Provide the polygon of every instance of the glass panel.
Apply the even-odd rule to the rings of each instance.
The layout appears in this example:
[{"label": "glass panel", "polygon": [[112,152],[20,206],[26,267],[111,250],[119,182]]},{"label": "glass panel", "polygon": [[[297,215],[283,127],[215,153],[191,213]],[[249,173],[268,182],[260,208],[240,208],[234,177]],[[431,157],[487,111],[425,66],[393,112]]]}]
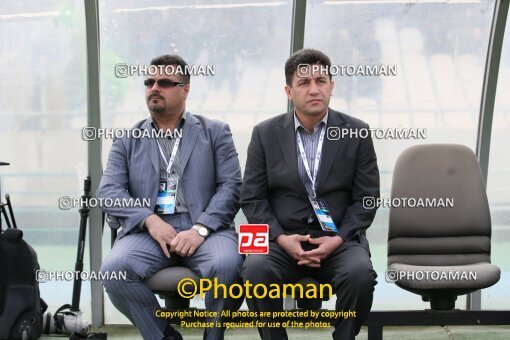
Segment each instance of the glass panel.
[{"label": "glass panel", "polygon": [[[10,166],[0,168],[0,176],[2,180],[2,193],[10,193],[18,226],[23,230],[25,239],[36,250],[41,268],[47,270],[74,270],[80,216],[77,208],[66,210],[59,209],[59,197],[64,196],[79,198],[82,193],[82,182],[87,173],[86,143],[81,139],[81,128],[86,125],[86,51],[83,1],[53,0],[38,2],[24,0],[13,2],[3,2],[0,17],[0,73],[3,80],[0,84],[0,156],[0,161],[11,162]],[[41,297],[48,303],[50,312],[72,300],[72,281],[52,281],[40,284]],[[90,289],[85,281],[82,290],[82,306],[86,313],[85,317],[90,320],[90,294]],[[88,268],[88,256],[85,255],[85,268]]]},{"label": "glass panel", "polygon": [[[399,154],[412,145],[426,143],[460,143],[475,149],[476,137],[484,68],[494,1],[461,1],[457,2],[427,1],[313,1],[308,1],[305,37],[305,46],[321,50],[331,57],[333,65],[345,65],[345,76],[335,76],[335,88],[330,107],[360,118],[374,128],[401,128],[426,129],[426,139],[378,139],[374,140],[381,177],[381,195],[389,198],[394,164]],[[379,277],[375,292],[373,309],[427,308],[428,304],[422,302],[419,296],[410,293],[384,281],[387,264],[388,209],[379,209],[375,221],[366,234],[371,242],[372,260]],[[346,65],[397,65],[397,76],[351,76],[354,72]],[[465,307],[465,296],[457,300],[457,308]]]},{"label": "glass panel", "polygon": [[508,155],[508,140],[510,133],[510,99],[508,95],[510,91],[510,25],[507,19],[505,35],[501,57],[492,130],[487,192],[491,211],[492,227],[492,239],[491,262],[501,268],[501,280],[495,285],[482,291],[482,309],[507,309],[510,304],[510,298],[507,288],[510,284],[510,260],[508,254],[510,247],[510,162]]},{"label": "glass panel", "polygon": [[[174,1],[117,1],[100,1],[101,55],[101,106],[103,127],[112,128],[130,127],[140,120],[149,117],[145,102],[142,76],[116,77],[114,70],[116,64],[123,63],[130,65],[147,65],[153,57],[164,54],[179,54],[191,65],[214,66],[215,76],[192,76],[190,94],[187,101],[187,109],[192,113],[223,120],[230,124],[242,167],[246,161],[246,152],[253,127],[259,121],[286,111],[286,97],[284,93],[284,64],[290,50],[292,1]],[[106,323],[118,323],[122,319],[107,297],[105,301]],[[112,140],[103,140],[103,163],[105,166]],[[110,236],[106,232],[104,254],[108,253]],[[241,213],[236,218],[237,223],[245,220]],[[202,304],[200,301],[193,301],[192,305]]]}]

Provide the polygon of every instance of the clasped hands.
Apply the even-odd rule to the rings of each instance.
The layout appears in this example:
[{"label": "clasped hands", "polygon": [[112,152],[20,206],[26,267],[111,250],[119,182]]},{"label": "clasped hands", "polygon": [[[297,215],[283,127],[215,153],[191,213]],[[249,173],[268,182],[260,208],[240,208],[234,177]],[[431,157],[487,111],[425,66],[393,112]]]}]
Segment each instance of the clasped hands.
[{"label": "clasped hands", "polygon": [[154,240],[159,243],[163,252],[166,257],[170,257],[170,253],[175,253],[184,257],[191,257],[204,241],[204,237],[199,235],[197,231],[192,229],[187,230],[177,233],[175,229],[170,225],[162,220],[159,216],[153,214],[148,217],[145,222],[145,226]]},{"label": "clasped hands", "polygon": [[[321,261],[329,257],[332,252],[344,243],[343,239],[339,235],[331,236],[325,236],[317,238],[311,238],[310,235],[297,235],[299,234],[289,235],[281,234],[276,239],[277,244],[283,248],[287,254],[297,261],[298,265],[308,266],[314,268],[321,268]],[[302,248],[301,242],[307,242],[313,245],[317,245],[317,248],[307,251]]]}]

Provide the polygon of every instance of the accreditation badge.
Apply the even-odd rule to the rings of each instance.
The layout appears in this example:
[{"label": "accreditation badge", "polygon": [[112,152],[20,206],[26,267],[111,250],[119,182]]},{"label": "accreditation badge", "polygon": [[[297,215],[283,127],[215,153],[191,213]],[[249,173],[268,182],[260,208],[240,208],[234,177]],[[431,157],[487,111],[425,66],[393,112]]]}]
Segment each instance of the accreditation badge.
[{"label": "accreditation badge", "polygon": [[322,229],[327,232],[337,233],[338,230],[331,216],[328,208],[324,200],[313,196],[309,196],[309,199],[312,205],[315,215],[316,215]]},{"label": "accreditation badge", "polygon": [[175,213],[176,197],[178,182],[178,180],[174,178],[168,179],[160,179],[159,185],[155,208],[157,214],[163,214],[163,215]]}]

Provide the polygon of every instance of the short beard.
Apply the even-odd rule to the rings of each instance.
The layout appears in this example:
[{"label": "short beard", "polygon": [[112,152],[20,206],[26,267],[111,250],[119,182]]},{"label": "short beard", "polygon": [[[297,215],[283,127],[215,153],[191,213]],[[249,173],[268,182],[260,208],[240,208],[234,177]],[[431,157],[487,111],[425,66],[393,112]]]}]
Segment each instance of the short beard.
[{"label": "short beard", "polygon": [[150,111],[156,113],[160,113],[165,111],[164,106],[158,103],[152,103],[152,99],[149,99],[147,103],[147,106]]},{"label": "short beard", "polygon": [[155,108],[149,107],[149,111],[152,113],[157,114],[163,114],[165,112],[164,108],[160,107]]}]

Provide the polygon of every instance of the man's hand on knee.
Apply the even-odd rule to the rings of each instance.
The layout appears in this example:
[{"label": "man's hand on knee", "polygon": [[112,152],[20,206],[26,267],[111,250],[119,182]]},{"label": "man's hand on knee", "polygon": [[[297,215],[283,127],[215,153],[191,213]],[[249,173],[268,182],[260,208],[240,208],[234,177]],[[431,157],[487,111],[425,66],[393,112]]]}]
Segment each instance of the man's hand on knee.
[{"label": "man's hand on knee", "polygon": [[203,243],[205,239],[203,236],[199,235],[197,231],[192,229],[190,229],[185,231],[179,232],[175,238],[174,238],[170,244],[171,248],[171,251],[176,253],[181,256],[186,257],[192,256],[198,247]]},{"label": "man's hand on knee", "polygon": [[164,254],[168,257],[170,257],[170,253],[167,245],[170,245],[173,239],[176,237],[177,233],[173,227],[167,223],[163,221],[160,217],[155,214],[148,216],[145,222],[145,226],[154,240],[159,243]]}]

